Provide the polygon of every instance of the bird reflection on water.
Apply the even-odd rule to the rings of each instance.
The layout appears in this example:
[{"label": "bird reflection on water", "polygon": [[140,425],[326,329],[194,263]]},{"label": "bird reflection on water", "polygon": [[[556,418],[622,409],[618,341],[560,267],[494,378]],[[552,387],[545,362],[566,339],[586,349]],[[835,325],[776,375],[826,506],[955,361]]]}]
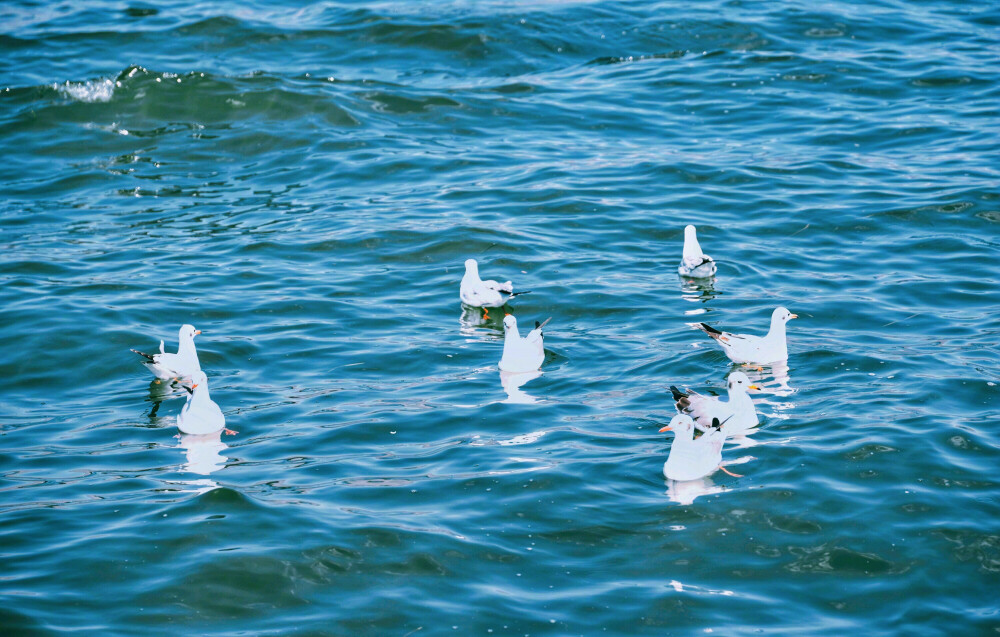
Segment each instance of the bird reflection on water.
[{"label": "bird reflection on water", "polygon": [[222,455],[223,451],[228,448],[227,444],[221,440],[222,430],[213,433],[197,435],[193,434],[179,434],[178,448],[184,449],[186,461],[182,468],[186,471],[201,475],[208,475],[223,468],[228,458]]},{"label": "bird reflection on water", "polygon": [[[692,279],[681,277],[680,282],[681,298],[689,302],[703,304],[708,302],[723,294],[714,288],[715,280],[715,276],[707,278],[699,279]],[[701,307],[685,311],[685,315],[701,314],[708,311]]]},{"label": "bird reflection on water", "polygon": [[526,383],[542,375],[541,370],[530,372],[512,372],[500,371],[500,378],[501,384],[508,397],[504,402],[510,403],[531,404],[538,402],[538,399],[526,393],[519,388]]},{"label": "bird reflection on water", "polygon": [[704,477],[695,480],[679,481],[670,479],[666,480],[667,486],[666,494],[670,500],[682,505],[690,505],[699,497],[721,493],[727,490],[725,486],[715,484],[710,477]]},{"label": "bird reflection on water", "polygon": [[789,399],[798,390],[790,385],[790,370],[786,361],[761,366],[734,364],[731,369],[742,371],[759,390],[750,394],[760,415],[766,418],[773,418],[784,420],[790,417],[788,413],[795,408],[796,404]]},{"label": "bird reflection on water", "polygon": [[152,406],[150,412],[146,415],[150,420],[155,422],[158,418],[158,412],[162,402],[171,398],[186,397],[187,393],[177,383],[169,381],[151,380],[149,386],[149,394],[148,399]]}]

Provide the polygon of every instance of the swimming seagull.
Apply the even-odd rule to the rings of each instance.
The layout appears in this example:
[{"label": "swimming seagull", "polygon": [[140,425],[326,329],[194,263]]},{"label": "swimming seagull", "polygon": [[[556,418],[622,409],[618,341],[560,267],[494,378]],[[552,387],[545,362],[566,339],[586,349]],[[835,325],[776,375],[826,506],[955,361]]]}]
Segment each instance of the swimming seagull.
[{"label": "swimming seagull", "polygon": [[552,318],[546,319],[543,323],[535,322],[535,328],[522,338],[519,334],[516,318],[508,313],[503,320],[505,335],[502,357],[499,363],[499,370],[507,372],[532,372],[539,369],[544,359],[543,336],[542,329]]},{"label": "swimming seagull", "polygon": [[465,262],[466,272],[461,281],[460,294],[461,301],[467,305],[479,308],[484,308],[484,318],[488,318],[488,307],[502,307],[509,299],[519,295],[527,294],[531,291],[514,293],[511,281],[502,283],[492,280],[484,280],[480,278],[477,260],[469,258]]},{"label": "swimming seagull", "polygon": [[735,477],[743,477],[729,471],[722,466],[722,449],[727,435],[718,419],[713,419],[712,426],[700,437],[694,438],[695,422],[686,414],[675,415],[669,425],[660,429],[659,432],[673,431],[675,435],[668,457],[663,467],[663,474],[667,479],[682,481],[696,480],[711,474],[720,469]]},{"label": "swimming seagull", "polygon": [[147,354],[134,349],[130,350],[147,359],[142,362],[157,378],[165,380],[191,376],[201,369],[193,338],[202,332],[191,325],[187,324],[180,327],[178,338],[178,353],[165,353],[164,342],[160,340],[160,352],[156,354]]},{"label": "swimming seagull", "polygon": [[678,267],[678,273],[682,276],[693,278],[707,278],[715,274],[717,270],[716,262],[709,256],[704,254],[697,239],[695,226],[688,224],[685,228],[685,235],[682,259]]},{"label": "swimming seagull", "polygon": [[769,332],[764,337],[749,335],[734,334],[720,331],[704,323],[698,323],[699,327],[719,343],[723,350],[730,359],[737,363],[747,363],[764,364],[787,360],[786,323],[790,320],[799,317],[783,307],[779,307],[773,310]]},{"label": "swimming seagull", "polygon": [[238,432],[225,428],[225,418],[219,406],[211,399],[208,387],[207,375],[199,370],[192,375],[193,385],[189,388],[185,386],[189,393],[188,399],[177,418],[177,425],[181,432],[185,434],[203,435],[213,433],[221,430],[230,435]]},{"label": "swimming seagull", "polygon": [[729,401],[724,401],[719,398],[701,395],[692,391],[683,392],[674,386],[670,386],[678,413],[690,416],[702,431],[707,431],[715,419],[722,423],[722,429],[727,436],[740,435],[746,433],[759,424],[758,418],[754,404],[746,390],[751,389],[759,390],[758,386],[752,385],[745,374],[739,371],[731,373],[728,379]]}]

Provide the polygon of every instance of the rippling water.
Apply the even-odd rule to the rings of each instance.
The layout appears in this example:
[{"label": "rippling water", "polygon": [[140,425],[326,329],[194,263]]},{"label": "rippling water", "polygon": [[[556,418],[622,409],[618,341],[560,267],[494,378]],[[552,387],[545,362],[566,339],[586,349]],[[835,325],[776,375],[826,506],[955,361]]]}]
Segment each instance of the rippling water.
[{"label": "rippling water", "polygon": [[[2,407],[0,415],[0,626],[5,634],[554,634],[982,634],[1000,629],[1000,481],[998,232],[1000,228],[1000,10],[991,3],[618,2],[268,3],[13,2],[0,6],[0,280]],[[779,303],[802,316],[790,325],[790,365],[756,372],[763,426],[750,444],[726,446],[744,476],[668,485],[660,473],[671,439],[656,432],[672,416],[668,384],[721,393],[730,365],[693,322],[761,333]],[[457,296],[463,261],[474,255],[485,273],[535,291],[511,304],[522,324],[550,316],[543,374],[523,382],[500,377],[501,323],[463,314]],[[236,437],[178,440],[174,422],[185,392],[156,385],[129,350],[175,346],[178,326],[196,324],[201,361]],[[682,283],[675,274],[685,223],[698,224],[702,244],[721,264],[713,284]]]}]

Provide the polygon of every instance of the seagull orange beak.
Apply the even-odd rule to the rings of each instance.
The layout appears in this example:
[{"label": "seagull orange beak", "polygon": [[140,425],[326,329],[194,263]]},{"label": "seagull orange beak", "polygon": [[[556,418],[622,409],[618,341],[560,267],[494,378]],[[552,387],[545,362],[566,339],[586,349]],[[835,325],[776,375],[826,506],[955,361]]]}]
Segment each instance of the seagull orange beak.
[{"label": "seagull orange beak", "polygon": [[790,314],[790,317],[788,318],[793,319],[798,318],[798,315],[796,314]]},{"label": "seagull orange beak", "polygon": [[671,425],[670,427],[669,425],[659,429],[660,434],[661,433],[668,431],[672,431]]},{"label": "seagull orange beak", "polygon": [[198,384],[193,384],[192,386],[192,390],[198,387]]},{"label": "seagull orange beak", "polygon": [[194,334],[197,335],[201,334],[203,332],[200,330],[195,330]]},{"label": "seagull orange beak", "polygon": [[761,389],[759,386],[750,384],[747,389],[751,389],[761,391]]}]

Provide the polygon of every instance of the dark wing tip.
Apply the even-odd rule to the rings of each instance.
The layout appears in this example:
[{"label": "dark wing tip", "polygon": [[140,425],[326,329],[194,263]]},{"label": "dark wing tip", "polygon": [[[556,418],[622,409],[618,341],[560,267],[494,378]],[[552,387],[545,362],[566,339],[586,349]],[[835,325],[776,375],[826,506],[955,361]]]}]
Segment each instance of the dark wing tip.
[{"label": "dark wing tip", "polygon": [[721,424],[718,418],[716,417],[717,418],[713,418],[711,426],[716,429],[720,429],[721,428]]},{"label": "dark wing tip", "polygon": [[699,323],[700,328],[705,332],[711,337],[717,339],[724,333],[704,323]]},{"label": "dark wing tip", "polygon": [[675,386],[670,386],[671,393],[674,400],[679,402],[680,401],[687,398],[687,394],[681,391]]},{"label": "dark wing tip", "polygon": [[155,362],[154,356],[134,349],[129,348],[131,349],[129,350],[147,359],[152,362]]}]

